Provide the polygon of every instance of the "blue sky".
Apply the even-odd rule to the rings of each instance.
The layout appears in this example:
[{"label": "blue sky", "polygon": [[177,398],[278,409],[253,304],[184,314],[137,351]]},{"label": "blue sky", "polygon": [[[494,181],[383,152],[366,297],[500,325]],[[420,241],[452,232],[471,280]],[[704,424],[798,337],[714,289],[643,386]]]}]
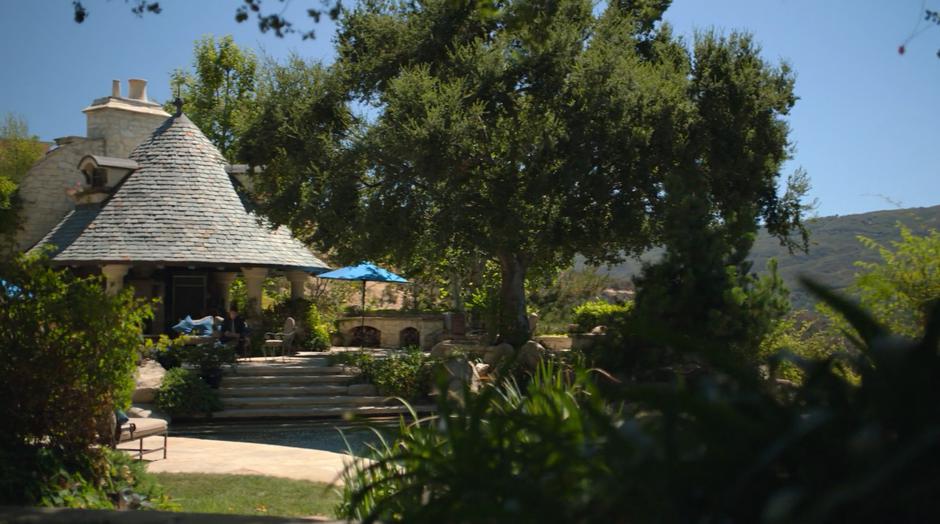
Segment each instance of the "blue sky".
[{"label": "blue sky", "polygon": [[[896,50],[920,20],[922,5],[940,11],[939,0],[675,0],[666,17],[679,34],[690,37],[696,29],[747,30],[754,33],[768,61],[787,60],[797,73],[796,92],[801,98],[789,119],[796,152],[786,171],[804,167],[812,180],[811,197],[818,200],[818,215],[846,214],[890,208],[940,205],[940,57],[940,27],[933,27],[909,43],[903,57]],[[191,64],[193,42],[204,34],[232,35],[238,44],[281,59],[293,52],[305,57],[331,62],[334,27],[329,21],[315,26],[305,20],[305,8],[321,5],[319,0],[292,0],[286,14],[317,30],[317,39],[304,41],[295,35],[280,39],[271,34],[261,34],[252,22],[238,24],[233,19],[239,0],[160,0],[164,13],[136,18],[120,0],[83,0],[91,15],[81,26],[72,21],[71,0],[0,0],[0,47],[3,51],[3,79],[0,83],[0,115],[12,112],[26,119],[32,132],[47,140],[60,136],[85,134],[83,109],[95,98],[109,95],[111,79],[146,78],[150,97],[161,102],[169,97],[169,72]]]}]

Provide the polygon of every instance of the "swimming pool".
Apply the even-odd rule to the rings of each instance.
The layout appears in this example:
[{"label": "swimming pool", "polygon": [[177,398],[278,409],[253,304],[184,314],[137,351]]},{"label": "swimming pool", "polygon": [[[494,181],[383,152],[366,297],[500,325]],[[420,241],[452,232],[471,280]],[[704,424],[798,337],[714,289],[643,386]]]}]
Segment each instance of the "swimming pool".
[{"label": "swimming pool", "polygon": [[398,432],[398,417],[351,422],[336,420],[317,420],[285,421],[271,420],[233,423],[229,421],[223,422],[175,423],[170,426],[170,436],[267,444],[320,450],[343,453],[347,451],[347,444],[343,441],[344,436],[354,454],[359,455],[363,454],[369,444],[376,445],[381,441],[373,429],[377,431],[388,441],[392,440]]}]

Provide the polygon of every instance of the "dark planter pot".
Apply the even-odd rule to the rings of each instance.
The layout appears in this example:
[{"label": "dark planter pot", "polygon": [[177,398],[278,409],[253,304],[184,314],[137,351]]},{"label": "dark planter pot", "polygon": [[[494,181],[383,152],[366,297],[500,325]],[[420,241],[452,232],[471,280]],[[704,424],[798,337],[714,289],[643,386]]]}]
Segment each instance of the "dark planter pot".
[{"label": "dark planter pot", "polygon": [[213,389],[218,389],[221,383],[222,379],[223,373],[221,369],[211,369],[202,371],[199,375],[202,380]]},{"label": "dark planter pot", "polygon": [[175,356],[163,354],[158,354],[156,357],[157,362],[165,369],[168,370],[176,367],[180,367],[181,363],[180,359]]}]

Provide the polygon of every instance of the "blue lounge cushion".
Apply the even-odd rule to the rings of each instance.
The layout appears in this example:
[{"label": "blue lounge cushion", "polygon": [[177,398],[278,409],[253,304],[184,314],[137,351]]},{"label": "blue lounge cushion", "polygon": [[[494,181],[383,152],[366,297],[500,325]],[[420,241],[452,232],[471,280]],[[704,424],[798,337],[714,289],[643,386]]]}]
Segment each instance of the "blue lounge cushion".
[{"label": "blue lounge cushion", "polygon": [[192,332],[194,325],[192,318],[188,315],[177,324],[171,328],[178,333],[185,334],[189,334]]},{"label": "blue lounge cushion", "polygon": [[211,316],[207,316],[196,320],[192,320],[191,334],[195,336],[207,337],[212,336],[214,322],[214,318]]}]

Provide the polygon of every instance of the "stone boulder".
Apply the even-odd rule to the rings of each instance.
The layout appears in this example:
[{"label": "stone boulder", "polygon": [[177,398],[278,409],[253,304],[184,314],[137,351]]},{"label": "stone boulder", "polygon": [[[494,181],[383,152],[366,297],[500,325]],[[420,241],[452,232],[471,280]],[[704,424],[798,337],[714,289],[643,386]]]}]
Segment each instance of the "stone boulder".
[{"label": "stone boulder", "polygon": [[535,370],[538,366],[546,352],[545,348],[542,345],[535,341],[530,340],[520,347],[518,354],[518,362],[526,368],[530,370]]},{"label": "stone boulder", "polygon": [[[479,374],[475,365],[463,358],[455,358],[444,361],[441,365],[447,379],[447,392],[460,395],[466,386],[472,392],[477,392],[481,386],[481,379]],[[434,391],[433,394],[439,394],[439,391]]]},{"label": "stone boulder", "polygon": [[459,345],[450,340],[445,340],[434,345],[431,349],[429,355],[431,358],[438,359],[444,359],[452,356],[460,349]]},{"label": "stone boulder", "polygon": [[157,390],[159,389],[166,371],[160,364],[152,360],[144,360],[135,373],[135,389],[132,396],[132,402],[137,403],[150,403],[154,401]]},{"label": "stone boulder", "polygon": [[512,345],[507,343],[503,343],[498,345],[487,347],[483,357],[483,362],[491,366],[495,365],[502,360],[510,358],[514,355],[515,351]]}]

